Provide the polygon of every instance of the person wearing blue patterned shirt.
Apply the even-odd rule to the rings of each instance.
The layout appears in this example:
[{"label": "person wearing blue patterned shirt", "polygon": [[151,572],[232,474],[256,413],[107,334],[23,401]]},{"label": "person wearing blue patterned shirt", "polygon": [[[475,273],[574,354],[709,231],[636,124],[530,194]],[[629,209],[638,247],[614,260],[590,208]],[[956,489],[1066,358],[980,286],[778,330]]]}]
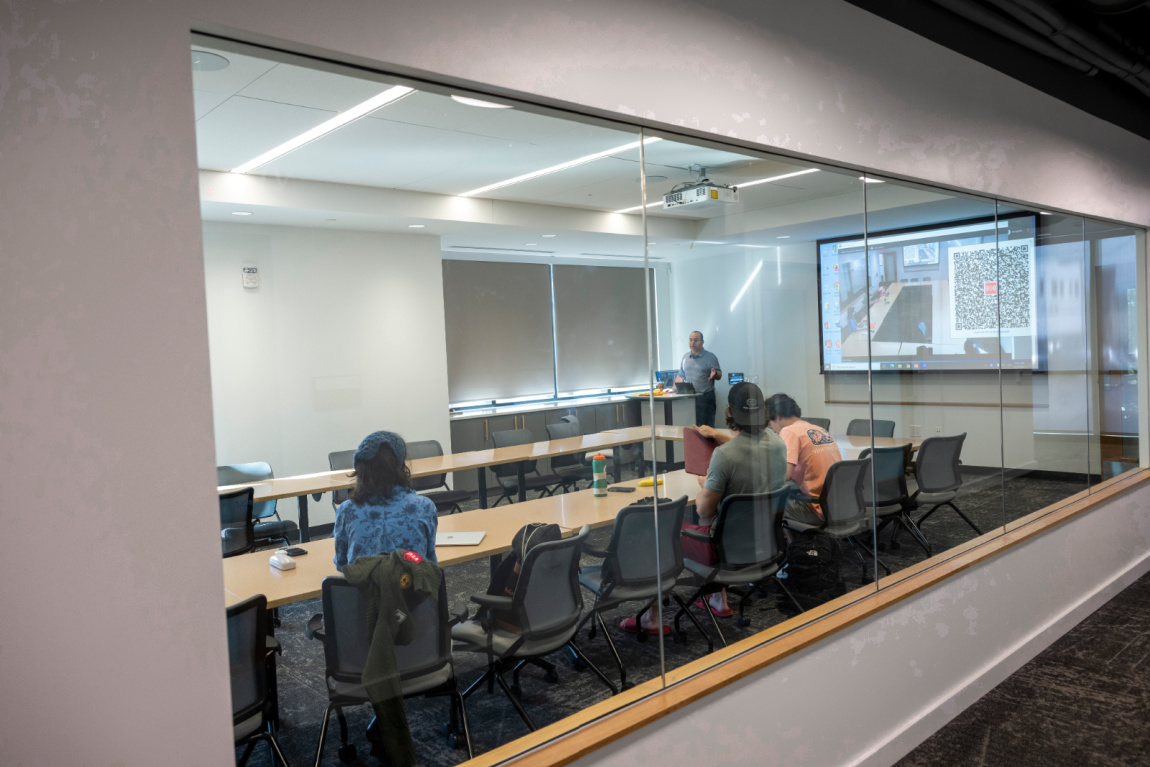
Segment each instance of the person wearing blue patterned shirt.
[{"label": "person wearing blue patterned shirt", "polygon": [[377,431],[366,437],[357,449],[353,459],[356,484],[349,497],[336,511],[334,530],[335,546],[335,564],[338,570],[360,557],[386,554],[396,549],[413,551],[436,563],[435,542],[438,518],[436,507],[432,501],[416,493],[410,486],[410,471],[406,464],[406,445],[402,438],[393,432]]}]

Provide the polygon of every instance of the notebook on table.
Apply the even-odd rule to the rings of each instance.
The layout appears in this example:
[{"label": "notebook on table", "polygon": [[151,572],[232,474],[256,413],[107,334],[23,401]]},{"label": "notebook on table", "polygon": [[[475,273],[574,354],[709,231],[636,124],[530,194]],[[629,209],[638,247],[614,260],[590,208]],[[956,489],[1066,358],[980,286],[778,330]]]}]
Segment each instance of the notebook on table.
[{"label": "notebook on table", "polygon": [[695,429],[687,427],[683,431],[685,471],[690,474],[703,476],[707,475],[711,456],[719,443],[712,439],[704,436]]},{"label": "notebook on table", "polygon": [[436,532],[435,546],[472,546],[479,545],[485,536],[485,531],[479,531],[475,532]]}]

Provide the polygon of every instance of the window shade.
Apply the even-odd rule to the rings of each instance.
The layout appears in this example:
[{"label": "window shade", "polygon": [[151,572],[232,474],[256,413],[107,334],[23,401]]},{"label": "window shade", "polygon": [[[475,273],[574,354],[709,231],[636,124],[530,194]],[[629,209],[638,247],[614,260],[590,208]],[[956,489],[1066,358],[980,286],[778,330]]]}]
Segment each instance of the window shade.
[{"label": "window shade", "polygon": [[449,396],[450,403],[553,393],[554,383],[550,275],[547,265],[447,260],[442,262]]},{"label": "window shade", "polygon": [[649,380],[644,278],[647,271],[641,268],[598,266],[555,266],[553,274],[557,348],[558,388],[559,392],[646,384]]}]

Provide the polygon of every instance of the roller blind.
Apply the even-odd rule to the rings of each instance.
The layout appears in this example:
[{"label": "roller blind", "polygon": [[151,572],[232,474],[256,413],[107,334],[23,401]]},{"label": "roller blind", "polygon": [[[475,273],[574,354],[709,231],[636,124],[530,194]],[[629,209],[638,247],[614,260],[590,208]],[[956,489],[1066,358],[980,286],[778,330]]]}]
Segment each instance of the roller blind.
[{"label": "roller blind", "polygon": [[444,260],[443,279],[449,394],[450,402],[496,399],[552,393],[554,389],[553,348],[550,277],[548,265]]},{"label": "roller blind", "polygon": [[606,266],[557,266],[553,274],[557,352],[557,383],[559,392],[645,384],[648,380],[647,320],[645,307],[644,269]]}]

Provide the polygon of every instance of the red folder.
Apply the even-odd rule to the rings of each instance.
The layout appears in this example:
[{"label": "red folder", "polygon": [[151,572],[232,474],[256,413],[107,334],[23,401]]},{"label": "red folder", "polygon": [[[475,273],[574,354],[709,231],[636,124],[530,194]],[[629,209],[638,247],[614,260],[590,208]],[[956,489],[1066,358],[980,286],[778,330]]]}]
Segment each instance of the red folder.
[{"label": "red folder", "polygon": [[705,476],[708,472],[711,456],[719,443],[712,439],[704,436],[694,428],[686,427],[683,432],[685,471],[690,474]]}]

